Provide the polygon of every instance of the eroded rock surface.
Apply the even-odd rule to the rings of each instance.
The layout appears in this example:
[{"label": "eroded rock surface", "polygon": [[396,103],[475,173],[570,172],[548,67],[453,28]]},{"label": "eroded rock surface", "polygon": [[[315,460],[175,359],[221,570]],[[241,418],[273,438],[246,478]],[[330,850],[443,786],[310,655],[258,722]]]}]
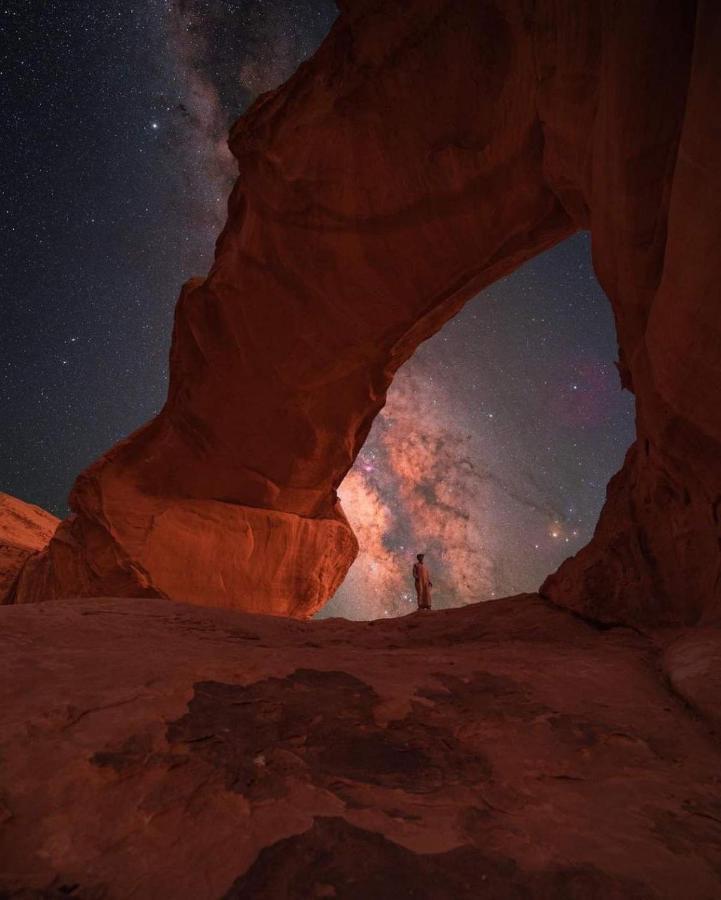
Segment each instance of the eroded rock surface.
[{"label": "eroded rock surface", "polygon": [[5,607],[0,617],[0,895],[13,897],[156,898],[286,900],[333,897],[343,900],[412,896],[429,900],[475,900],[479,897],[685,900],[721,897],[721,748],[711,730],[668,685],[655,644],[628,629],[598,630],[533,595],[371,624],[331,620],[310,623],[188,606],[157,599],[100,599]]},{"label": "eroded rock surface", "polygon": [[664,668],[675,691],[687,701],[689,705],[715,726],[721,735],[721,628],[693,628],[686,631],[670,641],[665,650],[663,660]]},{"label": "eroded rock surface", "polygon": [[18,598],[158,595],[191,602],[309,616],[333,593],[354,557],[356,543],[335,494],[361,446],[397,368],[477,291],[580,227],[592,229],[594,266],[613,307],[618,329],[621,377],[637,398],[638,439],[612,489],[595,538],[543,586],[547,597],[600,619],[641,624],[716,621],[721,614],[721,403],[721,321],[718,313],[721,211],[721,133],[715,126],[721,74],[721,16],[713,2],[604,4],[498,0],[468,3],[426,0],[404,5],[347,1],[327,41],[284,87],[261,98],[230,134],[240,170],[210,276],[186,284],[176,310],[168,401],[159,417],[110,451],[77,480],[70,500],[77,517],[63,525],[43,558],[27,568],[18,587]]},{"label": "eroded rock surface", "polygon": [[46,548],[60,522],[58,518],[36,506],[0,492],[0,605],[13,601],[14,587],[19,573],[29,558]]},{"label": "eroded rock surface", "polygon": [[239,879],[224,896],[224,900],[251,900],[255,897],[302,898],[343,897],[347,900],[394,900],[404,896],[427,900],[492,897],[525,900],[529,898],[604,900],[648,900],[654,895],[638,883],[608,876],[591,866],[550,868],[539,872],[522,872],[512,859],[484,852],[482,846],[467,846],[437,854],[415,853],[375,832],[357,828],[342,818],[316,818],[312,827],[300,835],[285,839],[263,851],[248,873]]}]

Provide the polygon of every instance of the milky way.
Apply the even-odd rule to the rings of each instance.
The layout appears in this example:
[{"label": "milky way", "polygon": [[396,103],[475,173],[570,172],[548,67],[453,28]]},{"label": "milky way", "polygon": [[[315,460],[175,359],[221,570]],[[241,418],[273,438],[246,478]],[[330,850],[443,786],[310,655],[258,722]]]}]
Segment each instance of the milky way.
[{"label": "milky way", "polygon": [[407,612],[415,603],[410,574],[416,552],[426,552],[434,583],[434,606],[444,607],[537,589],[545,576],[590,539],[603,501],[607,479],[618,469],[633,435],[633,401],[621,388],[614,364],[616,345],[611,308],[592,273],[588,236],[580,233],[485,291],[421,348],[398,374],[360,456],[338,493],[362,543],[360,555],[341,589],[321,614],[363,618]]},{"label": "milky way", "polygon": [[[3,349],[0,377],[3,428],[0,488],[63,515],[72,478],[108,447],[155,414],[164,401],[173,307],[182,281],[207,270],[236,168],[224,142],[228,127],[258,94],[285,80],[322,40],[337,13],[331,0],[149,0],[143,4],[104,0],[91,3],[3,3],[2,71],[10,75],[0,111],[7,126],[0,154],[6,185],[0,277]],[[427,551],[438,607],[536,588],[543,576],[590,538],[609,476],[618,468],[632,433],[632,398],[620,391],[613,363],[616,351],[610,308],[591,273],[588,239],[580,234],[485,292],[417,352],[397,377],[360,457],[339,490],[363,549],[349,577],[323,613],[363,618],[406,612],[412,606],[410,566],[416,551]]]}]

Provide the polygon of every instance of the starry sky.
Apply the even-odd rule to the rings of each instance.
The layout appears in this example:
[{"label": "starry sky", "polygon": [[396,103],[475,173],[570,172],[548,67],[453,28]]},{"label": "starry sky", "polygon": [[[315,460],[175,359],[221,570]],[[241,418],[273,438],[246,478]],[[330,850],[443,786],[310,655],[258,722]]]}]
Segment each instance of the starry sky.
[{"label": "starry sky", "polygon": [[[258,94],[282,82],[320,43],[337,15],[333,0],[5,0],[0,6],[0,114],[6,126],[0,146],[2,209],[0,253],[0,409],[2,413],[0,489],[65,516],[67,493],[78,471],[161,409],[167,386],[167,362],[173,310],[182,282],[207,270],[236,168],[224,142],[228,127]],[[544,576],[589,540],[610,478],[633,437],[633,398],[621,390],[614,365],[616,344],[610,307],[592,273],[588,236],[580,233],[483,292],[404,366],[354,468],[338,491],[361,542],[361,553],[343,586],[321,614],[365,618],[408,612],[412,607],[410,568],[416,552],[425,551],[434,582],[434,606],[443,607],[537,588]]]}]

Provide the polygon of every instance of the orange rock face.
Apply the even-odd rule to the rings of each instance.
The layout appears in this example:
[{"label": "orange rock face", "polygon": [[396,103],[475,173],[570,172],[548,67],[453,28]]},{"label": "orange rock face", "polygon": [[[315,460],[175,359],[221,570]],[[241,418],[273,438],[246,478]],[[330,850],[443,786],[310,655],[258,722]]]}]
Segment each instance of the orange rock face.
[{"label": "orange rock face", "polygon": [[21,570],[30,558],[46,548],[60,522],[56,517],[36,506],[32,505],[0,492],[0,605],[13,602],[15,582]]},{"label": "orange rock face", "polygon": [[326,42],[284,87],[261,98],[230,134],[240,171],[209,277],[186,284],[176,311],[168,401],[158,418],[110,451],[77,480],[70,499],[76,517],[62,526],[47,552],[23,572],[17,598],[78,595],[156,595],[199,603],[308,616],[333,593],[355,556],[356,544],[335,492],[352,463],[400,365],[477,291],[579,228],[591,228],[595,269],[615,311],[623,380],[637,396],[638,441],[615,481],[593,542],[544,584],[548,597],[598,618],[642,623],[711,620],[721,616],[719,562],[721,503],[721,326],[718,311],[721,134],[715,125],[721,62],[721,18],[711,2],[660,5],[647,0],[606,11],[602,4],[523,3],[519,0],[457,4],[420,0],[407,6],[349,1]]}]

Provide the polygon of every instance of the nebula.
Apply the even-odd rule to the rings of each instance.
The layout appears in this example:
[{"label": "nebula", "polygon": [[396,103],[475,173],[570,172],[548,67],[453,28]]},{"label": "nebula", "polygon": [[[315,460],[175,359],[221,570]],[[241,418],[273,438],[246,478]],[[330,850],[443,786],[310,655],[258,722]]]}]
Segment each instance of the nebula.
[{"label": "nebula", "polygon": [[236,174],[236,165],[227,143],[227,135],[230,117],[228,110],[223,107],[217,86],[208,74],[204,61],[209,53],[206,41],[193,27],[192,15],[186,10],[187,4],[181,2],[169,6],[165,22],[170,60],[176,79],[180,83],[182,100],[175,106],[183,137],[182,141],[184,158],[191,163],[191,177],[200,193],[211,201],[204,206],[211,212],[209,225],[216,233],[223,226],[226,212],[226,200]]},{"label": "nebula", "polygon": [[422,366],[420,372],[411,370],[401,378],[383,417],[385,424],[382,440],[401,506],[409,520],[410,539],[419,552],[426,552],[441,567],[434,584],[459,601],[493,593],[493,550],[488,507],[489,474],[481,471],[471,449],[471,436],[461,430],[440,411],[452,408],[446,393],[439,385],[423,379]]},{"label": "nebula", "polygon": [[[404,614],[416,608],[411,571],[416,553],[425,551],[433,582],[433,606],[441,608],[536,590],[546,575],[590,540],[603,500],[606,481],[620,464],[633,432],[633,401],[621,388],[614,365],[615,341],[611,309],[593,276],[587,237],[579,235],[525,266],[469,303],[440,333],[425,343],[397,374],[358,459],[339,489],[344,509],[357,534],[361,551],[344,584],[320,615],[363,619]],[[583,334],[569,333],[569,308],[588,325]],[[547,292],[554,276],[569,285],[564,292]]]},{"label": "nebula", "polygon": [[312,54],[329,29],[338,12],[332,0],[321,0],[312,10],[302,7],[292,9],[258,0],[169,0],[164,7],[162,22],[166,44],[165,64],[170,68],[164,79],[175,86],[166,99],[176,114],[176,128],[168,144],[168,153],[174,165],[187,172],[188,191],[181,201],[193,207],[194,222],[203,244],[211,248],[213,238],[224,226],[226,215],[226,201],[238,171],[227,143],[229,129],[259,95],[276,87],[289,78],[302,61]]},{"label": "nebula", "polygon": [[[351,617],[365,619],[399,613],[399,601],[410,605],[411,596],[398,563],[397,556],[387,544],[388,539],[397,523],[395,515],[383,498],[381,489],[368,477],[361,464],[354,467],[343,482],[342,498],[360,545],[360,553],[337,597],[348,597],[344,613]],[[331,608],[325,614],[332,614]]]},{"label": "nebula", "polygon": [[[228,125],[238,118],[259,95],[276,87],[289,78],[304,59],[311,55],[325,36],[338,12],[332,0],[319,0],[312,9],[252,0],[173,0],[167,6],[167,28],[180,63],[200,87],[201,114],[199,124],[202,130],[210,126],[212,139],[225,140]],[[214,114],[209,121],[207,113],[210,107]]]},{"label": "nebula", "polygon": [[415,607],[411,570],[417,552],[425,552],[433,575],[435,606],[450,606],[494,596],[498,573],[498,552],[491,525],[491,495],[494,483],[491,473],[483,471],[473,456],[472,436],[458,427],[444,411],[453,407],[443,388],[430,379],[423,363],[405,368],[396,379],[369,438],[338,493],[359,540],[360,554],[346,581],[323,615],[339,612],[348,617],[359,618],[404,614]]}]

